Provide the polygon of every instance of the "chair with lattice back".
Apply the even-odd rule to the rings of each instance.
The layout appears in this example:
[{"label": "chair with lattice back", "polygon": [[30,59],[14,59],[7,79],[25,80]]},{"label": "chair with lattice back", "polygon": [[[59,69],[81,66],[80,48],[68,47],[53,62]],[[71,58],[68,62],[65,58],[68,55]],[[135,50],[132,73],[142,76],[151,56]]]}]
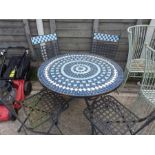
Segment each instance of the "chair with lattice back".
[{"label": "chair with lattice back", "polygon": [[[24,113],[25,111],[25,118],[22,123],[21,121],[21,126],[19,127],[18,132],[20,132],[22,128],[23,128],[38,134],[50,134],[51,129],[52,129],[55,125],[61,134],[61,132],[58,126],[58,120],[61,113],[69,107],[68,103],[68,99],[66,99],[61,95],[57,93],[51,91],[46,88],[44,88],[37,93],[27,98],[22,102]],[[57,55],[61,53],[59,52],[58,48],[57,37],[56,33],[53,34],[43,35],[32,37],[31,40],[33,45],[37,45],[41,46],[39,47],[43,60],[45,61],[52,57]]]},{"label": "chair with lattice back", "polygon": [[[143,78],[140,90],[139,96],[136,101],[136,102],[143,101],[149,106],[151,106],[152,112],[149,113],[146,117],[140,118],[136,115],[129,109],[127,108],[117,100],[113,97],[109,95],[99,97],[95,99],[94,100],[84,111],[84,114],[89,121],[90,121],[92,126],[92,130],[94,134],[137,134],[155,120],[155,109],[154,111],[155,103],[155,50],[150,47],[146,44],[145,53],[145,66]],[[142,113],[145,111],[141,112]]]},{"label": "chair with lattice back", "polygon": [[[84,114],[86,118],[90,121],[92,128],[92,134],[96,134],[113,135],[132,134],[132,135],[137,134],[150,124],[155,120],[155,110],[153,110],[150,114],[143,118],[140,118],[130,110],[113,97],[109,95],[108,95],[98,98],[91,106],[93,107],[89,108],[88,107],[84,110]],[[92,110],[89,109],[93,108],[92,109]]]},{"label": "chair with lattice back", "polygon": [[58,41],[57,34],[55,33],[51,34],[43,35],[36,36],[31,38],[32,44],[33,45],[38,46],[35,48],[39,49],[40,53],[41,51],[42,58],[44,61],[54,56],[61,54],[58,47]]},{"label": "chair with lattice back", "polygon": [[116,54],[118,50],[118,48],[120,37],[119,35],[115,35],[103,33],[94,33],[93,35],[92,50],[91,52],[97,54],[104,56],[108,58],[115,59]]}]

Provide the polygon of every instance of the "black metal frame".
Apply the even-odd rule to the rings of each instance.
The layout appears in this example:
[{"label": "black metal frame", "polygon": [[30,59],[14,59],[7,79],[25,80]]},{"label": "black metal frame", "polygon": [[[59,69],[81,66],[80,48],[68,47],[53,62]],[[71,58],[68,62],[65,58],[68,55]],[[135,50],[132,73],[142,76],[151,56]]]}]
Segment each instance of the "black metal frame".
[{"label": "black metal frame", "polygon": [[[11,113],[20,123],[21,124],[18,130],[16,131],[20,132],[22,128],[23,130],[24,128],[25,134],[27,134],[26,130],[28,130],[34,133],[39,134],[51,134],[50,132],[54,126],[57,128],[60,134],[63,134],[58,125],[59,118],[61,113],[69,107],[68,105],[68,101],[64,100],[64,99],[62,96],[50,91],[46,89],[44,89],[39,92],[29,97],[22,102],[20,102],[25,112],[25,116],[24,120],[21,120],[16,112],[13,107],[13,104],[11,103],[6,102],[5,100],[1,99],[1,102],[8,108]],[[31,117],[34,112],[36,116],[37,113],[43,114],[43,117],[47,115],[46,119],[42,121],[40,117],[34,121],[38,121],[41,120],[40,123],[34,126],[31,125],[34,123],[29,120],[34,118],[31,118]],[[40,131],[36,129],[39,127],[40,127],[48,121],[50,121],[50,125],[47,131]],[[12,98],[13,98],[14,101],[17,102],[12,96],[8,96]]]},{"label": "black metal frame", "polygon": [[[22,105],[23,103],[24,110],[27,117],[25,119],[18,130],[18,132],[20,132],[22,128],[26,126],[26,130],[27,129],[33,132],[41,134],[51,134],[50,132],[53,127],[56,126],[61,135],[62,133],[63,132],[59,129],[58,124],[58,120],[61,113],[69,107],[68,103],[67,102],[69,101],[64,100],[64,98],[60,95],[44,88],[43,90],[42,90],[38,93],[30,97],[24,101],[23,101]],[[36,113],[39,113],[39,117],[41,116],[40,113],[43,114],[43,117],[38,119],[42,119],[45,115],[45,118],[47,114],[47,118],[41,122],[42,123],[36,125],[32,127],[27,127],[25,123],[26,123],[27,120],[30,120],[30,115],[31,117],[34,111],[36,116]],[[47,132],[39,132],[34,130],[38,129],[36,128],[42,125],[48,121],[51,121],[51,125],[48,130]],[[32,101],[35,100],[36,96],[38,98],[37,102],[32,105],[34,103],[28,104]],[[28,113],[27,111],[28,109]]]},{"label": "black metal frame", "polygon": [[100,40],[95,40],[94,38],[94,34],[93,32],[92,47],[91,53],[92,53],[104,56],[104,57],[109,58],[115,60],[116,54],[118,50],[119,45],[119,41],[117,42],[106,41]]},{"label": "black metal frame", "polygon": [[43,60],[45,61],[46,53],[47,55],[47,59],[48,59],[61,54],[60,49],[59,51],[58,40],[53,40],[51,41],[50,41],[42,43],[39,44],[39,43],[32,46],[36,47],[36,51],[38,51],[37,54],[39,52]]},{"label": "black metal frame", "polygon": [[84,112],[85,117],[90,121],[92,128],[92,134],[109,134],[107,135],[115,134],[113,135],[129,134],[134,135],[138,133],[147,126],[155,120],[155,110],[154,110],[147,116],[143,118],[140,118],[133,113],[133,112],[128,109],[117,100],[113,97],[109,95],[105,95],[107,96],[101,96],[94,100],[90,107],[85,109]]}]

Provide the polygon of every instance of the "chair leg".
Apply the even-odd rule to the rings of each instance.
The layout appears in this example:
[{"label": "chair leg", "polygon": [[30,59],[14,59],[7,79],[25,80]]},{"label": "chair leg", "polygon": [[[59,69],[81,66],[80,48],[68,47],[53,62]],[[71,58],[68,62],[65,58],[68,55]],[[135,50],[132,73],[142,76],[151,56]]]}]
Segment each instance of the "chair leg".
[{"label": "chair leg", "polygon": [[91,122],[91,135],[95,135],[95,128]]},{"label": "chair leg", "polygon": [[21,125],[17,131],[17,132],[21,132],[21,130],[25,125],[26,122],[30,116],[30,112],[29,114],[21,124]]},{"label": "chair leg", "polygon": [[58,124],[54,126],[58,127],[57,128],[60,134],[63,135],[63,133],[59,127]]},{"label": "chair leg", "polygon": [[127,71],[127,67],[124,72],[124,80],[119,89],[118,88],[118,92],[119,92],[121,88],[124,88],[129,77],[129,73],[130,74],[128,70]]}]

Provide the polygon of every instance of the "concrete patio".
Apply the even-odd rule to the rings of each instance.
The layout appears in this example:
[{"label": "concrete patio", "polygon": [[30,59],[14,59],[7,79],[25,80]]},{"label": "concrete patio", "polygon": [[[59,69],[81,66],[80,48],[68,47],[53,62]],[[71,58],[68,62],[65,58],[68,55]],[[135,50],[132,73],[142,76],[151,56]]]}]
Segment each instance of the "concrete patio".
[{"label": "concrete patio", "polygon": [[[69,108],[65,111],[62,114],[60,118],[59,126],[63,133],[63,134],[70,135],[87,135],[91,133],[91,130],[90,125],[87,119],[84,117],[83,112],[83,111],[86,106],[83,99],[76,99],[72,101],[71,100]],[[127,84],[125,88],[121,89],[120,93],[119,94],[116,92],[111,93],[111,95],[115,96],[119,101],[125,105],[130,108],[135,112],[140,115],[143,116],[147,105],[144,103],[134,103],[135,99],[136,100],[138,89],[139,88],[136,83],[131,82]],[[13,121],[15,122],[9,121],[8,122],[4,122],[0,123],[0,135],[12,135],[25,134],[23,130],[19,133],[18,134],[17,129],[19,126],[20,125],[18,121]],[[155,134],[155,131],[153,130],[155,122],[153,125],[150,125],[144,130],[140,133],[138,134]],[[32,95],[41,89],[41,85],[37,82],[33,82],[33,88]],[[54,134],[59,134],[59,132],[55,129],[53,129],[52,132]],[[22,110],[20,110],[19,115],[19,117],[22,117]],[[28,134],[34,134],[29,132],[28,132]],[[136,105],[136,109],[135,107]]]}]

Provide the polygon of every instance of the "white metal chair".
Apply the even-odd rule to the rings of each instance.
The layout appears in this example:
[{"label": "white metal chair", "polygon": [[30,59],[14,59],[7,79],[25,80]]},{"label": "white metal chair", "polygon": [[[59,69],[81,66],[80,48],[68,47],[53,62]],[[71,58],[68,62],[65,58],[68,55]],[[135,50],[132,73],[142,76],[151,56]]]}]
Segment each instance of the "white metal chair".
[{"label": "white metal chair", "polygon": [[140,93],[151,103],[155,106],[155,50],[149,46],[147,44],[146,46],[146,54],[145,58],[146,58],[145,62],[145,66],[143,78],[140,90]]},{"label": "white metal chair", "polygon": [[137,25],[129,27],[127,31],[128,31],[129,49],[127,62],[125,70],[125,78],[123,86],[126,82],[129,77],[141,78],[143,76],[145,63],[145,53],[144,55],[145,47],[145,43],[146,43],[151,47],[154,49],[155,49],[155,26],[143,25]]}]

